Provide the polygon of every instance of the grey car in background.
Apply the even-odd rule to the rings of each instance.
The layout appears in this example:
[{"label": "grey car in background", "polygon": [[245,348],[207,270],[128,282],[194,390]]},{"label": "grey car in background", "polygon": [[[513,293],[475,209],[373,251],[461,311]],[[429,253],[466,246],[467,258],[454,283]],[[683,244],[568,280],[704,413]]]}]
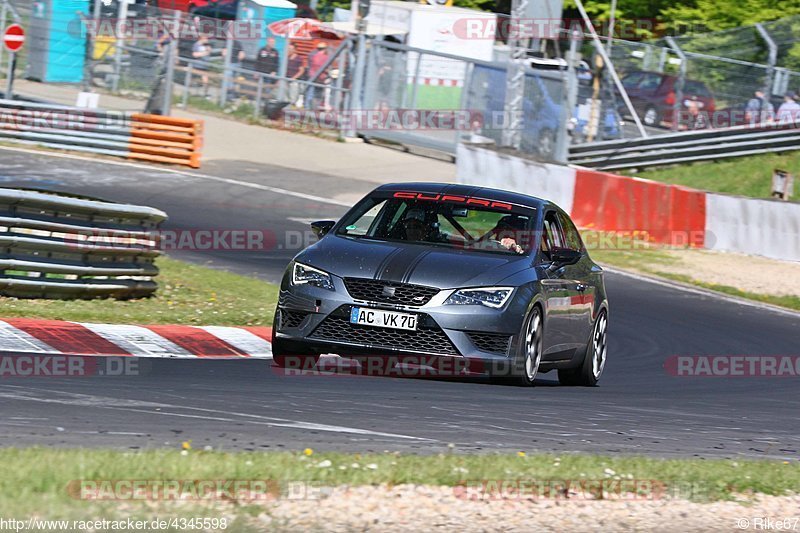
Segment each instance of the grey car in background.
[{"label": "grey car in background", "polygon": [[316,363],[320,354],[333,353],[358,359],[379,358],[402,362],[404,358],[425,357],[431,366],[458,359],[469,373],[477,369],[494,376],[510,377],[524,385],[532,385],[538,373],[557,370],[561,384],[595,386],[605,367],[608,307],[602,269],[592,261],[570,216],[552,202],[525,195],[481,187],[446,184],[412,183],[384,185],[372,191],[337,222],[322,221],[311,224],[320,240],[298,254],[289,265],[282,280],[273,333],[273,363],[284,368],[300,361],[307,367]]}]

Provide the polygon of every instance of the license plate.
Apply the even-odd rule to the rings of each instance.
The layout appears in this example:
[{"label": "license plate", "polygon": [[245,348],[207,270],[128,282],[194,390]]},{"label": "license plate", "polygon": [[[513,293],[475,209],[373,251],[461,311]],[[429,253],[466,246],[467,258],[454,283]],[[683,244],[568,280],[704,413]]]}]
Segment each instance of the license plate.
[{"label": "license plate", "polygon": [[353,307],[351,310],[350,323],[353,324],[416,331],[417,327],[417,316],[413,314],[404,313],[374,309]]}]

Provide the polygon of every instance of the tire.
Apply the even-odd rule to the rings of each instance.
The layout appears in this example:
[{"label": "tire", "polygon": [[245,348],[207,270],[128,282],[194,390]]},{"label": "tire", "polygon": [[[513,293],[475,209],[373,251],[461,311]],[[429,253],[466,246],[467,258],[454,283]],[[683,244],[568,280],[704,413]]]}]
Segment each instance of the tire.
[{"label": "tire", "polygon": [[657,110],[654,106],[648,106],[645,111],[642,117],[642,120],[645,125],[652,127],[656,127],[660,124],[660,120],[659,114]]},{"label": "tire", "polygon": [[576,386],[596,386],[602,374],[607,358],[607,312],[602,309],[592,328],[592,333],[586,348],[582,364],[580,367],[572,369],[563,369],[558,371],[559,382],[563,385]]},{"label": "tire", "polygon": [[521,333],[521,338],[514,363],[513,373],[516,383],[523,386],[533,386],[541,362],[543,343],[544,325],[543,316],[540,308],[535,306],[524,321]]}]

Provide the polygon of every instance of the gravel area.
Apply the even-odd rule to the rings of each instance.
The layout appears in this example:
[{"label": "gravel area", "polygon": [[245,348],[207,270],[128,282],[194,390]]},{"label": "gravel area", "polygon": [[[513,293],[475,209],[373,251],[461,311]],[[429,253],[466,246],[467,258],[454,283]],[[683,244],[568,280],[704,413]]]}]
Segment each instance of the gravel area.
[{"label": "gravel area", "polygon": [[765,530],[757,520],[768,518],[775,520],[790,519],[788,530],[800,531],[800,495],[781,497],[757,495],[732,501],[697,503],[675,499],[626,500],[548,499],[473,501],[458,497],[452,487],[401,485],[395,486],[336,488],[326,497],[316,500],[280,500],[269,504],[264,512],[249,521],[251,525],[272,530],[319,530],[340,532],[361,531],[397,532],[404,531],[524,531],[547,530],[568,531],[685,532]]},{"label": "gravel area", "polygon": [[700,250],[662,250],[676,260],[673,264],[652,264],[652,270],[689,276],[697,281],[729,286],[748,292],[779,296],[800,294],[800,262],[784,261],[740,254]]}]

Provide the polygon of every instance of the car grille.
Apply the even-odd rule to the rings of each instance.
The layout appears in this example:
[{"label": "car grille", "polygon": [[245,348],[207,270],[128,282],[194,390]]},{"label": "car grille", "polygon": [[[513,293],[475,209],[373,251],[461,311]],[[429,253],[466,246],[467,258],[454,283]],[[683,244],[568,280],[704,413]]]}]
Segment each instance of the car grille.
[{"label": "car grille", "polygon": [[499,354],[506,355],[508,354],[511,339],[511,335],[496,334],[480,332],[467,332],[468,335],[473,344],[479,349],[483,351]]},{"label": "car grille", "polygon": [[[344,280],[348,293],[357,300],[412,306],[421,306],[427,304],[440,290],[436,288],[417,285],[397,283],[379,280],[356,278],[345,278]],[[386,287],[394,288],[391,294],[383,291]]]},{"label": "car grille", "polygon": [[301,311],[292,311],[284,309],[279,310],[280,316],[280,329],[291,328],[297,328],[310,313]]},{"label": "car grille", "polygon": [[312,339],[325,340],[401,351],[453,355],[460,355],[447,336],[428,315],[419,315],[418,319],[419,329],[415,331],[407,331],[350,324],[348,306],[344,306],[324,319],[311,335]]}]

